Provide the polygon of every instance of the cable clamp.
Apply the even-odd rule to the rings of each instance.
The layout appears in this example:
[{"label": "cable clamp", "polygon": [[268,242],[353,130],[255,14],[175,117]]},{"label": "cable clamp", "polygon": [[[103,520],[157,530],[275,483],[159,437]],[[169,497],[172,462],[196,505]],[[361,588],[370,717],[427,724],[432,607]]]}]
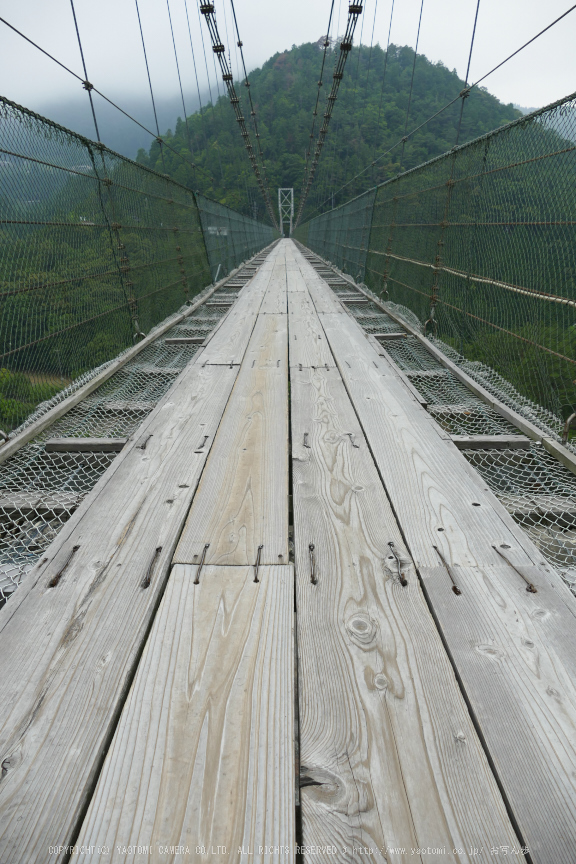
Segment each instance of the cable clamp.
[{"label": "cable clamp", "polygon": [[459,98],[460,97],[463,99],[467,98],[470,95],[471,89],[470,87],[466,87],[468,88],[464,88],[459,94]]},{"label": "cable clamp", "polygon": [[200,8],[200,10],[201,14],[206,15],[210,14],[214,12],[214,4],[212,3],[201,3]]},{"label": "cable clamp", "polygon": [[94,85],[92,84],[87,80],[83,81],[82,80],[82,85],[85,90],[90,91],[94,89]]}]

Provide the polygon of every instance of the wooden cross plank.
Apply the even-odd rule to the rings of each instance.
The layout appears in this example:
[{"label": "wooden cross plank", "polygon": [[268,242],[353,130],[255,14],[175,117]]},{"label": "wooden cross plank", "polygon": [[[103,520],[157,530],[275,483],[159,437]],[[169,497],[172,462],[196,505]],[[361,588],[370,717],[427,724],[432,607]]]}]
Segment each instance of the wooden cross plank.
[{"label": "wooden cross plank", "polygon": [[[199,845],[215,860],[295,861],[294,640],[293,566],[260,567],[256,584],[252,567],[204,567],[195,585],[197,567],[175,565],[77,842],[80,846],[109,845],[111,863],[127,860],[116,845],[188,846],[190,860],[200,860]],[[283,852],[262,854],[259,848],[281,846]]]},{"label": "wooden cross plank", "polygon": [[263,544],[261,561],[268,564],[288,561],[288,422],[287,315],[260,315],[254,329],[238,379],[225,413],[174,559],[176,563],[192,563],[199,560],[205,545],[210,544],[206,557],[207,562],[215,564],[242,565],[255,563],[259,545]]},{"label": "wooden cross plank", "polygon": [[[45,864],[48,846],[69,844],[76,834],[133,675],[167,579],[170,563],[209,449],[237,375],[237,368],[190,365],[142,426],[136,439],[128,444],[58,536],[46,554],[0,613],[0,674],[6,694],[0,704],[0,757],[4,774],[0,788],[0,861]],[[65,853],[53,855],[55,862],[63,859]]]},{"label": "wooden cross plank", "polygon": [[45,451],[50,452],[120,452],[124,447],[128,440],[127,438],[52,438],[45,441]]},{"label": "wooden cross plank", "polygon": [[[475,731],[444,648],[418,584],[417,578],[355,413],[337,370],[309,369],[291,378],[293,489],[298,617],[302,841],[305,846],[335,845],[348,851],[339,860],[357,860],[353,849],[373,847],[372,861],[384,861],[386,847],[406,847],[408,857],[392,854],[390,861],[410,860],[410,848],[446,847],[446,860],[459,861],[452,848],[518,844],[486,756]],[[401,572],[408,585],[401,586],[390,542],[401,561]],[[313,562],[316,584],[311,583]]]}]

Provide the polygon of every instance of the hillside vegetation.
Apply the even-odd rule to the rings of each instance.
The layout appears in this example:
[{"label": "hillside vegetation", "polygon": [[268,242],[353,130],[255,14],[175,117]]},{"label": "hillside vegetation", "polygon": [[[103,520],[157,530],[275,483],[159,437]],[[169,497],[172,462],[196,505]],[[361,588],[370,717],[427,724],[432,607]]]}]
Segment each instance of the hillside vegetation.
[{"label": "hillside vegetation", "polygon": [[[391,45],[387,64],[386,53],[379,46],[355,48],[350,55],[325,146],[309,211],[320,196],[328,196],[403,136],[414,56],[412,48]],[[294,187],[297,196],[301,185],[323,52],[317,43],[308,43],[277,54],[250,74],[251,92],[256,107],[270,188],[274,196],[278,186]],[[191,149],[195,169],[155,142],[148,152],[140,149],[137,160],[233,208],[253,214],[255,204],[260,218],[264,218],[264,210],[228,99],[221,97],[218,103],[188,117],[189,142],[185,123],[179,118],[173,131],[168,132],[173,147],[188,157]],[[398,172],[399,168],[413,167],[453,147],[461,105],[459,100],[416,134],[406,146],[401,167],[399,147],[376,166],[348,188],[337,204]],[[465,82],[441,63],[432,63],[418,54],[410,111],[409,129],[421,123],[461,92]],[[512,105],[504,105],[482,88],[475,90],[466,101],[460,136],[461,143],[522,116]],[[331,87],[334,48],[327,58],[320,112]],[[243,85],[236,85],[247,116],[248,102]]]}]

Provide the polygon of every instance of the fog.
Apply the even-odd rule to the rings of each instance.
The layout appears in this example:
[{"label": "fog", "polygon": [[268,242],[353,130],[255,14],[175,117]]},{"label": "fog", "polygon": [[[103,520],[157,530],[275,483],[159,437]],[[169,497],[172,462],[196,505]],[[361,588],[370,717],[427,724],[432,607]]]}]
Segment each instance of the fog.
[{"label": "fog", "polygon": [[[134,0],[74,0],[89,80],[154,132],[155,128],[144,58]],[[87,135],[95,136],[86,94],[80,82],[0,22],[0,93],[11,99]],[[486,80],[485,86],[501,100],[527,107],[539,107],[576,91],[576,53],[573,49],[576,21],[576,11]],[[260,0],[234,0],[248,68],[256,68],[275,53],[307,41],[315,41],[327,31],[330,0],[291,0],[287,4]],[[571,5],[565,0],[481,0],[470,78],[478,79]],[[82,65],[69,0],[0,0],[0,15],[83,78]],[[198,108],[198,89],[203,100],[217,94],[214,59],[204,21],[200,21],[196,0],[169,0],[187,113]],[[166,0],[138,0],[153,88],[160,110],[160,131],[174,125],[176,117],[183,114]],[[424,0],[419,52],[465,75],[476,4],[476,0]],[[386,44],[392,0],[367,0],[355,42]],[[390,41],[414,46],[421,0],[396,0]],[[240,70],[229,0],[216,0],[217,19],[224,43],[231,48],[231,59],[235,74]],[[124,122],[117,113],[107,111],[95,96],[103,140],[112,146]],[[342,34],[346,18],[347,0],[335,0],[332,35]],[[134,127],[130,130],[129,149],[148,145],[150,136]]]}]

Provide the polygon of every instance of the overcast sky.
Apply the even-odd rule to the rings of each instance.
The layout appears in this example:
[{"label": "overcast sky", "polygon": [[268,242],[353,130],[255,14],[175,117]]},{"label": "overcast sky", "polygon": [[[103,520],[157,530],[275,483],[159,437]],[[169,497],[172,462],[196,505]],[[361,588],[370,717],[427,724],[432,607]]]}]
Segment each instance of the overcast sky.
[{"label": "overcast sky", "polygon": [[[90,80],[109,97],[135,111],[146,125],[152,123],[149,107],[139,99],[146,96],[148,88],[134,0],[74,0]],[[502,101],[536,108],[576,91],[576,10],[484,83]],[[304,42],[317,40],[326,31],[331,0],[234,0],[248,66],[253,69],[276,52]],[[0,22],[0,93],[41,113],[48,113],[50,105],[85,97],[81,84]],[[566,0],[481,0],[470,78],[476,80],[572,5]],[[0,0],[0,15],[80,75],[82,69],[69,0]],[[476,0],[424,0],[419,52],[465,75]],[[154,89],[160,99],[178,94],[178,81],[169,25],[166,0],[139,0]],[[190,103],[196,87],[185,9],[187,1],[201,92],[206,91],[206,72],[196,0],[170,0],[179,61],[186,94]],[[374,22],[374,41],[385,47],[392,0],[367,0],[355,43],[370,44]],[[395,0],[391,42],[414,46],[421,0]],[[232,43],[230,0],[216,0],[217,19],[224,42]],[[331,32],[343,32],[348,0],[335,0],[335,21]],[[213,54],[206,52],[214,86]],[[204,41],[209,44],[204,22]]]}]

